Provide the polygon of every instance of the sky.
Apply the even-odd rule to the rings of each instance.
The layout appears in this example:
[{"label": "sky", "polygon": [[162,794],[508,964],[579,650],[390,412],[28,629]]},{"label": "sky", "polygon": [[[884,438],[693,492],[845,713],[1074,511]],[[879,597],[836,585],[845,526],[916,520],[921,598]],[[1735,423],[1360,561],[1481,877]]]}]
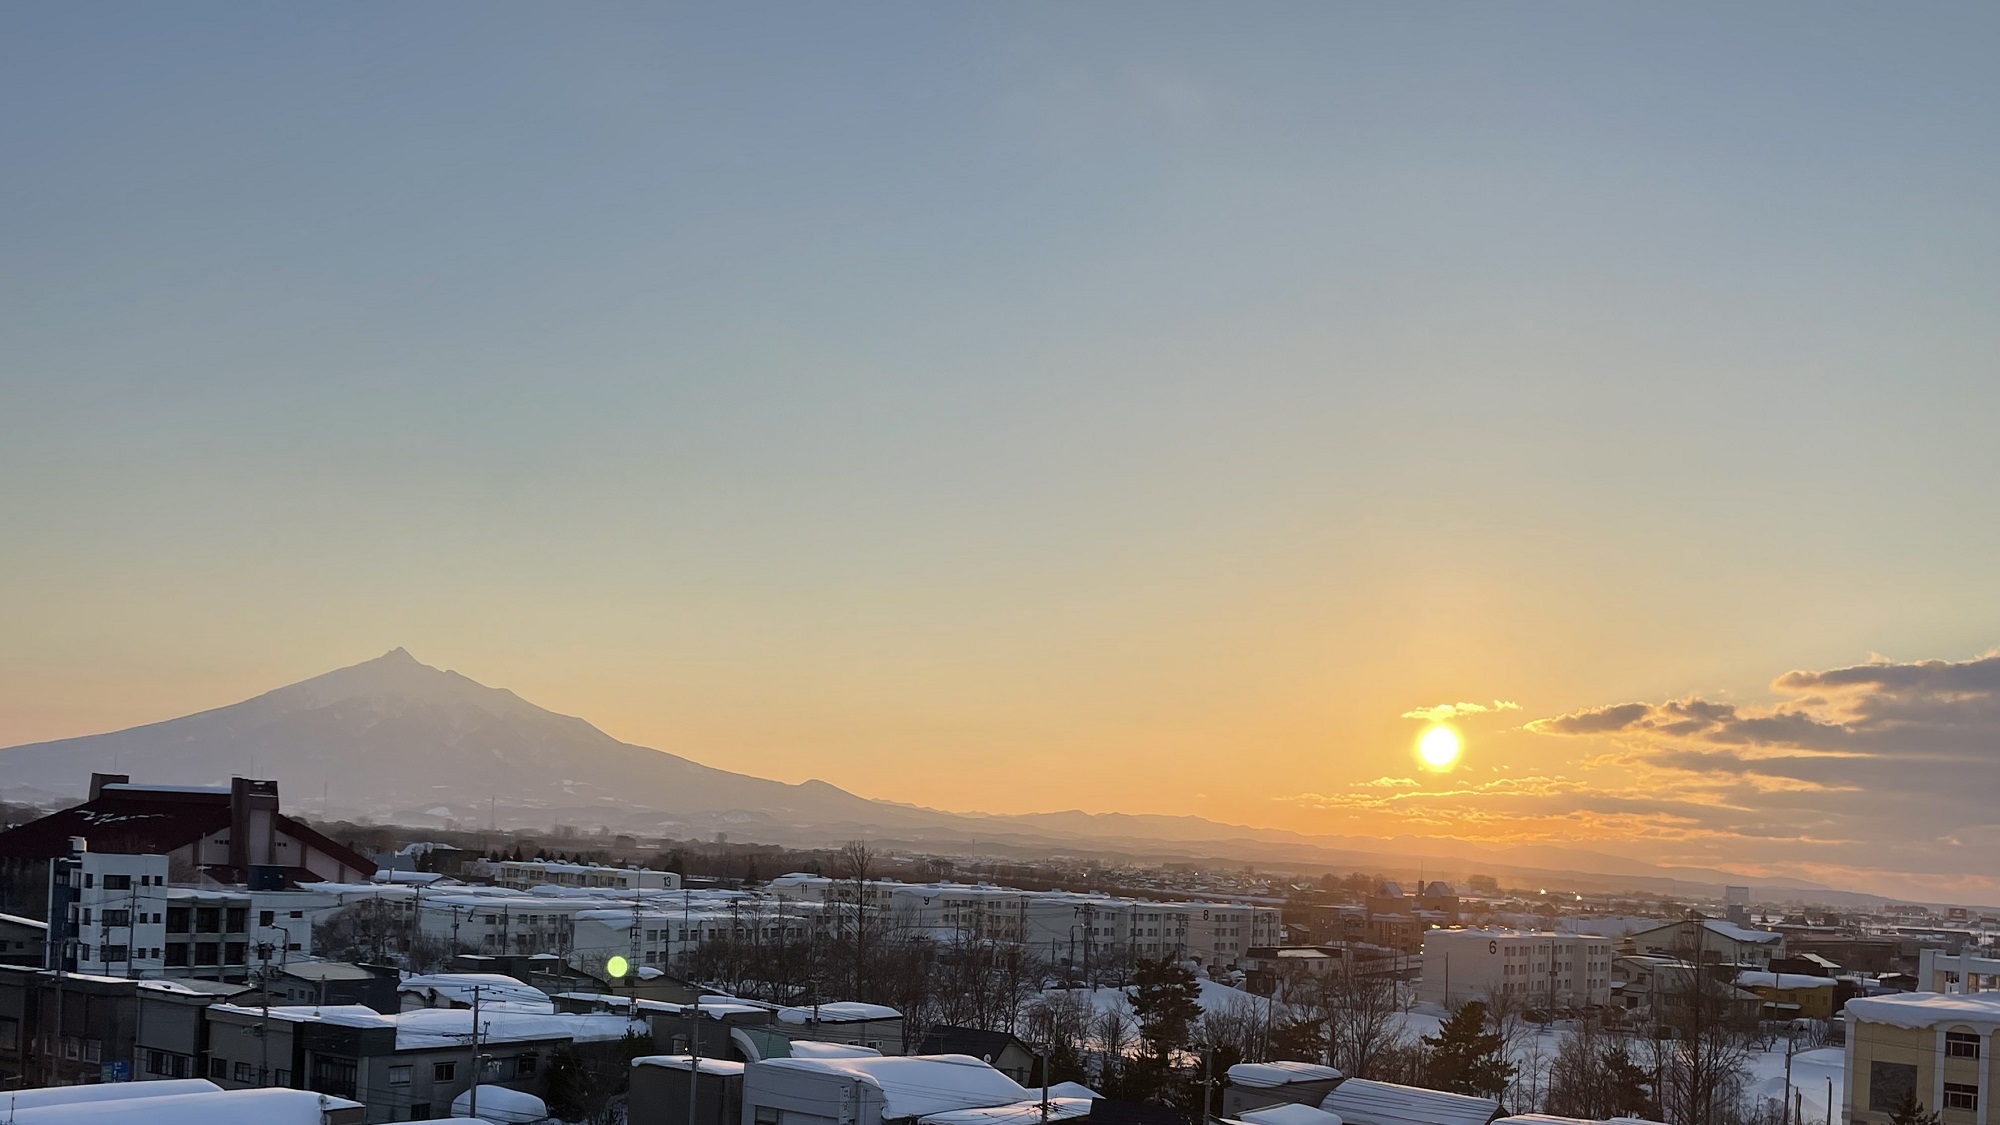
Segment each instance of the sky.
[{"label": "sky", "polygon": [[[2000,73],[1990,63],[2000,12],[1988,5],[1168,4],[555,5],[15,5],[0,27],[0,745],[103,731],[224,704],[398,646],[626,738],[731,769],[952,809],[1168,812],[1312,832],[1578,843],[1660,862],[2000,898],[1989,863],[2000,708],[1997,490],[2000,334]],[[1466,747],[1455,771],[1420,770],[1413,743],[1446,704]]]}]

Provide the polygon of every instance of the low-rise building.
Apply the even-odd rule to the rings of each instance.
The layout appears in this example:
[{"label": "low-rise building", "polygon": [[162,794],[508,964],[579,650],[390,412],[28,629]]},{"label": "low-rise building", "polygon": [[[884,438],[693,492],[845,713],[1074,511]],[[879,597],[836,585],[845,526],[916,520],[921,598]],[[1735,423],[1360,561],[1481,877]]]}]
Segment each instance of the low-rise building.
[{"label": "low-rise building", "polygon": [[2000,992],[1965,994],[1918,993],[1853,998],[1844,1006],[1848,1024],[1842,1117],[1853,1125],[1884,1125],[1909,1099],[1940,1114],[1947,1125],[1978,1125],[1989,1120],[1996,1076],[1994,1072],[1995,1032],[2000,1029]]},{"label": "low-rise building", "polygon": [[1834,1016],[1837,982],[1831,978],[1798,974],[1750,970],[1739,973],[1734,981],[1735,987],[1755,993],[1763,1000],[1763,1019],[1797,1019],[1829,1020]]},{"label": "low-rise building", "polygon": [[746,1067],[741,1123],[749,1125],[877,1125],[954,1111],[1029,1103],[1031,1092],[979,1059],[948,1055],[930,1056],[766,1059]]},{"label": "low-rise building", "polygon": [[1661,956],[1702,963],[1719,963],[1751,968],[1768,968],[1771,959],[1785,956],[1785,937],[1781,933],[1744,927],[1719,919],[1686,919],[1631,934],[1632,950],[1640,955]]},{"label": "low-rise building", "polygon": [[1603,1006],[1611,1001],[1613,942],[1611,938],[1580,934],[1488,929],[1434,929],[1425,933],[1419,999],[1451,1008],[1472,1000],[1511,999],[1536,1007],[1571,1008]]}]

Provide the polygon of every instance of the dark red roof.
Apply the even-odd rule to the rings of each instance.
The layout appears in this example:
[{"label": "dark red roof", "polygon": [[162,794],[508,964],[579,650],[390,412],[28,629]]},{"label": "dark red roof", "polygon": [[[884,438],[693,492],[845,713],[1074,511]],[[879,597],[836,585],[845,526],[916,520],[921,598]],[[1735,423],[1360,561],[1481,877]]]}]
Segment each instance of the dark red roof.
[{"label": "dark red roof", "polygon": [[[107,787],[98,798],[0,833],[0,859],[41,860],[68,854],[70,837],[84,837],[90,850],[119,854],[166,854],[231,826],[230,793],[226,790],[160,791]],[[321,851],[365,877],[374,874],[377,865],[299,821],[279,813],[275,828]],[[309,880],[321,877],[308,872],[303,876]]]},{"label": "dark red roof", "polygon": [[127,854],[163,854],[188,845],[232,823],[227,792],[210,801],[191,801],[174,796],[165,800],[150,794],[122,793],[74,806],[0,833],[0,858],[47,859],[68,854],[70,837],[84,837],[91,850]]}]

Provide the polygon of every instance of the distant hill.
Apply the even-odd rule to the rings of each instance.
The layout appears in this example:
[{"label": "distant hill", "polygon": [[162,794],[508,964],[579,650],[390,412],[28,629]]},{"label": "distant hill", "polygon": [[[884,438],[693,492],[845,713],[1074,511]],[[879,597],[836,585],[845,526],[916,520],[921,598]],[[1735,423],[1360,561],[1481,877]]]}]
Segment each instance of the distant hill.
[{"label": "distant hill", "polygon": [[1474,869],[1505,877],[1554,876],[1565,886],[1645,885],[1668,895],[1743,879],[1720,871],[1662,868],[1575,848],[1500,848],[1447,839],[1320,836],[1223,824],[1196,817],[1060,812],[1012,816],[960,814],[861,797],[819,780],[789,784],[705,766],[670,753],[620,742],[581,719],[549,712],[515,695],[424,664],[399,647],[378,658],[302,681],[233,705],[122,731],[0,749],[0,799],[44,800],[52,793],[81,795],[92,771],[127,773],[141,783],[221,784],[234,775],[277,779],[287,807],[302,814],[404,824],[546,828],[559,824],[689,838],[728,832],[743,840],[810,846],[862,836],[886,844],[1026,855],[1061,850],[1130,858],[1225,858],[1248,862],[1400,869],[1427,867],[1433,876]]}]

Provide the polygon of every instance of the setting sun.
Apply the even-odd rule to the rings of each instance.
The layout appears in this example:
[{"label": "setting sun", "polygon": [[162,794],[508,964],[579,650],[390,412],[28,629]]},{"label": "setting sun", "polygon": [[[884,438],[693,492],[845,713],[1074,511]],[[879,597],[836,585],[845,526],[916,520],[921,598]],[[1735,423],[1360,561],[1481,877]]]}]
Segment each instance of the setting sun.
[{"label": "setting sun", "polygon": [[1418,743],[1418,756],[1426,768],[1438,771],[1450,770],[1456,763],[1461,753],[1461,742],[1455,731],[1448,726],[1438,725],[1425,731]]}]

